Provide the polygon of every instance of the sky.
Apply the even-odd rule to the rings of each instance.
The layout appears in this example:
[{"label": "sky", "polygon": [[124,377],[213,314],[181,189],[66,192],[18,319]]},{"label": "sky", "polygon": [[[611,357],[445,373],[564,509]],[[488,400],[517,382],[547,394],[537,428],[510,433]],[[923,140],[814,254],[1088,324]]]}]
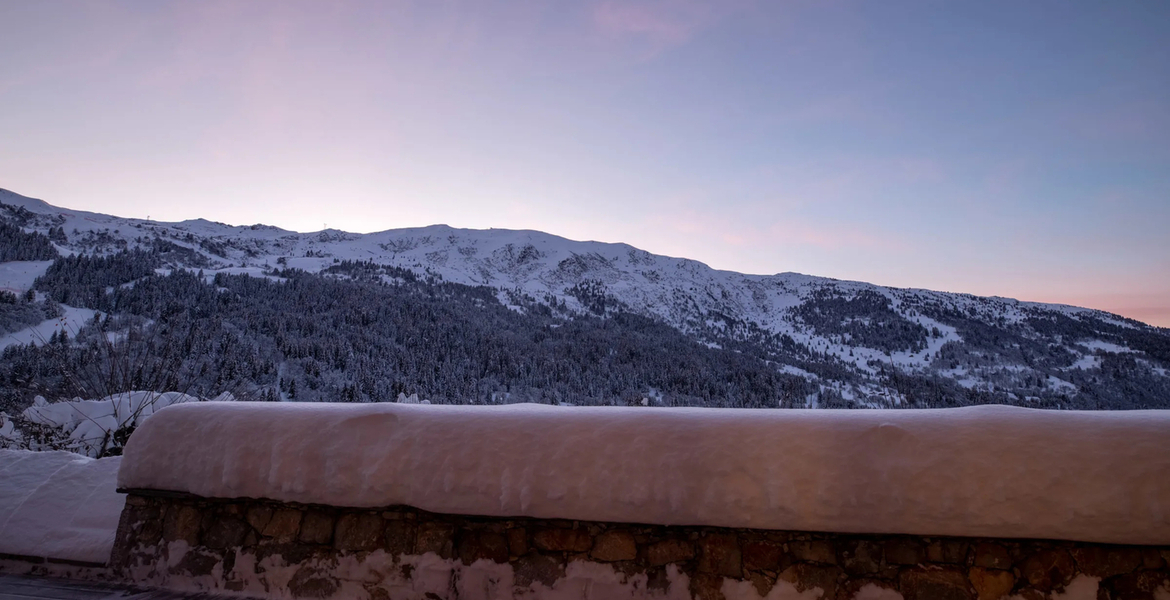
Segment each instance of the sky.
[{"label": "sky", "polygon": [[998,2],[670,0],[495,1],[128,1],[0,0],[0,187],[68,208],[168,221],[200,217],[232,224],[265,223],[303,232],[331,228],[362,232],[442,223],[457,227],[535,229],[574,239],[625,242],[652,252],[701,260],[715,268],[766,274],[789,271],[876,283],[1089,306],[1170,327],[1170,34],[1170,2]]}]

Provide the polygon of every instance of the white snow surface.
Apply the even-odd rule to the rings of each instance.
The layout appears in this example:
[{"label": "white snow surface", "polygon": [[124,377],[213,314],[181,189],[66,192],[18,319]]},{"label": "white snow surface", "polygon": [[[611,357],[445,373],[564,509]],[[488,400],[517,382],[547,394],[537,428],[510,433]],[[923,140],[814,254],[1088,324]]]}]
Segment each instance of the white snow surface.
[{"label": "white snow surface", "polygon": [[73,560],[105,564],[109,558],[125,497],[115,492],[115,482],[121,456],[97,460],[62,451],[46,452],[0,449],[0,553]]},{"label": "white snow surface", "polygon": [[0,263],[0,290],[7,291],[18,294],[22,293],[30,289],[36,278],[43,275],[52,261],[14,261]]},{"label": "white snow surface", "polygon": [[903,411],[684,409],[518,405],[488,407],[399,404],[284,404],[240,402],[178,404],[160,411],[140,426],[128,442],[118,480],[118,487],[186,492],[207,497],[246,497],[353,507],[374,507],[401,504],[444,513],[837,532],[1063,539],[1110,543],[1168,544],[1170,534],[1170,411],[1087,412],[1047,411],[999,406]]},{"label": "white snow surface", "polygon": [[15,332],[0,336],[0,350],[15,344],[28,344],[41,345],[50,340],[54,333],[64,332],[73,337],[84,324],[92,319],[96,311],[90,309],[61,305],[63,312],[61,317],[46,320],[40,323]]},{"label": "white snow surface", "polygon": [[[37,396],[33,405],[23,411],[22,416],[34,423],[61,429],[70,434],[71,449],[79,453],[93,457],[99,456],[110,442],[110,435],[123,427],[138,426],[158,410],[177,403],[198,402],[199,398],[178,392],[133,391],[116,394],[97,400],[81,400],[47,403],[43,397]],[[230,400],[235,399],[226,392],[214,400]]]}]

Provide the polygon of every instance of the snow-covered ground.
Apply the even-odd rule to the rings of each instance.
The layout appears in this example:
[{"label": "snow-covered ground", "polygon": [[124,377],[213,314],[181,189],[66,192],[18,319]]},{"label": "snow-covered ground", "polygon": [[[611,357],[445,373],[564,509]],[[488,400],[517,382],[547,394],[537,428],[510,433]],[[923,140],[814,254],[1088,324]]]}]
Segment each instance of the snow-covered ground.
[{"label": "snow-covered ground", "polygon": [[20,294],[31,288],[34,281],[37,277],[43,275],[52,261],[18,261],[0,263],[0,290]]},{"label": "snow-covered ground", "polygon": [[[553,297],[575,311],[586,310],[570,289],[577,284],[601,284],[606,293],[639,314],[654,316],[690,334],[697,323],[716,326],[714,315],[727,316],[778,335],[789,335],[797,344],[835,357],[859,373],[871,375],[877,372],[871,362],[912,371],[927,370],[945,343],[964,341],[956,329],[920,314],[914,307],[935,304],[989,322],[1019,323],[1035,309],[1051,315],[1090,316],[1127,329],[1136,325],[1105,312],[1063,305],[1026,302],[997,297],[987,298],[917,289],[900,289],[793,273],[754,275],[714,269],[696,260],[655,255],[626,244],[571,240],[538,231],[497,229],[473,230],[437,225],[360,234],[331,230],[300,234],[265,225],[233,226],[200,219],[171,223],[124,218],[61,208],[0,189],[0,202],[24,207],[71,232],[65,251],[103,250],[94,239],[118,242],[107,248],[134,247],[156,238],[184,248],[206,260],[203,272],[211,278],[216,272],[258,274],[281,265],[316,273],[344,260],[367,261],[409,269],[421,275],[435,274],[450,282],[523,292],[535,298]],[[928,339],[925,351],[892,352],[846,343],[838,336],[817,331],[793,316],[792,309],[826,289],[850,298],[861,293],[877,293],[889,300],[892,311],[940,335]],[[1118,352],[1129,350],[1106,341],[1091,342],[1078,348]],[[982,387],[995,383],[981,372],[969,375],[969,387]],[[46,230],[50,221],[37,226]]]},{"label": "snow-covered ground", "polygon": [[65,313],[60,317],[47,320],[33,326],[15,332],[0,336],[0,351],[11,345],[18,344],[32,344],[39,345],[45,343],[56,333],[64,331],[71,336],[75,335],[83,325],[92,319],[96,311],[89,309],[60,305]]},{"label": "snow-covered ground", "polygon": [[71,560],[105,564],[109,558],[125,497],[115,492],[116,476],[121,460],[117,457],[94,460],[68,451],[36,452],[0,449],[0,553]]},{"label": "snow-covered ground", "polygon": [[142,424],[127,445],[119,479],[119,487],[169,490],[213,497],[246,497],[315,504],[373,507],[402,504],[445,513],[814,531],[1056,539],[1135,544],[1170,544],[1170,411],[1091,412],[1045,411],[999,406],[907,411],[678,409],[520,405],[486,407],[468,406],[230,403],[176,404]]},{"label": "snow-covered ground", "polygon": [[[65,449],[91,457],[98,457],[115,444],[112,434],[120,430],[137,427],[156,412],[174,404],[200,401],[200,398],[177,392],[132,391],[116,394],[97,400],[83,400],[79,398],[73,400],[50,403],[40,396],[35,397],[33,405],[23,411],[21,416],[32,423],[46,426],[61,431],[63,448],[59,446],[52,449]],[[12,445],[21,441],[22,434],[0,412],[0,444]],[[225,392],[212,401],[234,401],[232,394]]]}]

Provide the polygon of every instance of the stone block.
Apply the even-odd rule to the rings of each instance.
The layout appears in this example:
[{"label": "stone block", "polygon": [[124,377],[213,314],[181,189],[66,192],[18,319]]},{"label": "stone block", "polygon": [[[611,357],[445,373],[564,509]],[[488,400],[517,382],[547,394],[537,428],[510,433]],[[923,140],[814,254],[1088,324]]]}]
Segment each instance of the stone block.
[{"label": "stone block", "polygon": [[549,587],[553,586],[557,580],[565,576],[564,566],[557,560],[552,557],[532,552],[521,557],[514,563],[514,578],[515,584],[523,588],[529,587],[532,583],[537,582]]},{"label": "stone block", "polygon": [[1034,588],[1046,592],[1061,588],[1071,580],[1075,573],[1075,566],[1072,556],[1064,549],[1041,550],[1032,554],[1025,559],[1021,567],[1021,575]]},{"label": "stone block", "polygon": [[725,600],[725,597],[721,590],[723,582],[723,577],[710,573],[696,573],[690,580],[690,590],[693,597],[697,600]]},{"label": "stone block", "polygon": [[824,564],[837,564],[837,558],[833,544],[829,541],[825,540],[812,540],[810,541],[798,541],[789,543],[789,549],[794,558],[800,561],[821,563]]},{"label": "stone block", "polygon": [[1118,546],[1103,547],[1099,546],[1086,546],[1074,548],[1071,553],[1079,571],[1091,576],[1099,577],[1103,579],[1134,571],[1144,566],[1142,550],[1134,547]]},{"label": "stone block", "polygon": [[339,590],[339,583],[337,579],[329,575],[327,571],[306,565],[297,570],[288,584],[288,588],[294,597],[303,598],[325,598],[333,596]]},{"label": "stone block", "polygon": [[280,508],[274,511],[264,527],[260,531],[263,536],[274,539],[278,543],[286,543],[294,541],[297,537],[301,527],[302,511],[290,508]]},{"label": "stone block", "polygon": [[510,554],[514,556],[522,556],[528,552],[527,531],[523,528],[513,528],[506,531],[506,535],[508,542]]},{"label": "stone block", "polygon": [[1132,573],[1121,575],[1107,582],[1108,587],[1113,591],[1113,598],[1124,600],[1162,600],[1166,595],[1157,593],[1160,587],[1165,586],[1165,589],[1170,590],[1170,575],[1163,571],[1137,571]]},{"label": "stone block", "polygon": [[451,558],[453,554],[454,525],[445,522],[425,521],[418,524],[415,548],[415,554],[424,554],[431,551],[442,558]]},{"label": "stone block", "polygon": [[868,540],[861,540],[842,551],[842,565],[847,573],[856,576],[877,574],[882,569],[882,546],[876,542]]},{"label": "stone block", "polygon": [[1012,569],[1013,561],[1010,551],[1005,547],[999,544],[988,542],[981,542],[975,545],[973,550],[974,556],[974,566],[981,567],[987,569],[997,569],[1001,570]]},{"label": "stone block", "polygon": [[384,541],[384,521],[379,514],[363,513],[348,513],[341,516],[337,521],[334,536],[334,547],[339,550],[349,552],[372,551],[382,546]]},{"label": "stone block", "polygon": [[536,532],[533,538],[534,545],[540,549],[550,551],[581,552],[586,552],[590,550],[593,544],[593,540],[587,531],[583,529],[547,528]]},{"label": "stone block", "polygon": [[963,573],[953,569],[909,569],[902,572],[900,578],[900,590],[906,600],[972,600],[974,596],[974,590]]},{"label": "stone block", "polygon": [[199,530],[202,516],[199,510],[192,506],[184,505],[172,505],[167,511],[164,521],[162,536],[165,541],[170,542],[181,540],[186,541],[189,546],[196,546],[199,542]]},{"label": "stone block", "polygon": [[743,577],[741,554],[737,538],[734,534],[721,534],[711,533],[702,537],[698,543],[700,551],[699,556],[698,571],[702,573],[711,573],[737,579]]},{"label": "stone block", "polygon": [[247,535],[251,530],[250,526],[242,520],[236,517],[221,517],[213,522],[208,531],[204,534],[202,544],[209,548],[223,550],[237,548],[242,546]]},{"label": "stone block", "polygon": [[822,592],[821,598],[835,598],[839,580],[843,574],[840,567],[807,563],[798,563],[787,568],[778,575],[778,579],[791,583],[799,593],[819,588]]},{"label": "stone block", "polygon": [[1144,569],[1151,570],[1161,569],[1167,566],[1157,548],[1149,547],[1144,547],[1140,549],[1142,556]]},{"label": "stone block", "polygon": [[590,555],[593,559],[606,562],[633,560],[637,557],[637,546],[632,534],[627,531],[617,530],[611,530],[599,534],[594,540]]},{"label": "stone block", "polygon": [[267,505],[253,505],[246,510],[246,522],[256,531],[261,533],[265,529],[272,517],[274,512],[273,508]]},{"label": "stone block", "polygon": [[392,555],[404,555],[413,553],[416,546],[416,521],[401,519],[399,520],[389,520],[385,522],[384,538],[386,551]]},{"label": "stone block", "polygon": [[299,537],[300,541],[313,544],[331,544],[334,526],[334,520],[331,515],[321,511],[310,510],[305,512],[302,518]]},{"label": "stone block", "polygon": [[748,579],[761,597],[766,598],[775,584],[775,577],[756,571],[752,571],[748,573]]},{"label": "stone block", "polygon": [[685,562],[694,558],[695,552],[692,542],[679,539],[668,539],[647,546],[647,560],[651,566],[662,566],[667,564]]},{"label": "stone block", "polygon": [[899,565],[917,565],[925,561],[925,551],[921,542],[916,539],[905,537],[897,537],[885,541],[883,545],[884,556],[887,563]]},{"label": "stone block", "polygon": [[935,563],[965,564],[967,557],[969,547],[969,543],[963,540],[948,538],[932,540],[927,546],[927,561]]},{"label": "stone block", "polygon": [[744,542],[741,547],[743,567],[748,570],[778,570],[783,555],[783,549],[779,544],[763,541]]},{"label": "stone block", "polygon": [[504,535],[490,531],[466,531],[459,536],[459,558],[464,564],[469,565],[478,560],[485,559],[498,563],[507,563],[509,559],[509,551],[507,541]]},{"label": "stone block", "polygon": [[972,567],[968,573],[968,577],[976,593],[978,600],[998,600],[1007,596],[1015,585],[1015,575],[1010,571],[989,569],[981,567]]}]

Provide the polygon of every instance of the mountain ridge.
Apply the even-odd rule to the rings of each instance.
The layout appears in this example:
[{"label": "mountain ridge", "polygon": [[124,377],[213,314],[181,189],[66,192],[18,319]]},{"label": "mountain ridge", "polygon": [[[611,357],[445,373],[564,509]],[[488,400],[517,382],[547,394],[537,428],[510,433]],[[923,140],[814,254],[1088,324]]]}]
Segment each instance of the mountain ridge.
[{"label": "mountain ridge", "polygon": [[[27,231],[47,234],[63,253],[106,255],[138,248],[154,252],[163,268],[270,277],[276,270],[293,269],[329,277],[346,278],[336,265],[362,263],[407,270],[420,276],[460,285],[491,287],[501,304],[521,312],[539,304],[568,314],[606,316],[626,311],[659,321],[710,347],[731,348],[746,344],[773,358],[778,371],[798,375],[863,406],[872,398],[897,396],[886,381],[897,376],[983,391],[1027,403],[1029,398],[1074,398],[1084,394],[1101,366],[1119,361],[1140,371],[1140,386],[1152,388],[1153,399],[1167,397],[1170,331],[1096,309],[912,288],[900,288],[793,273],[754,275],[715,269],[693,259],[655,255],[624,243],[576,241],[534,230],[461,229],[440,225],[357,234],[330,229],[301,234],[266,225],[233,226],[201,219],[164,223],[63,209],[5,190],[0,192],[4,216]],[[806,368],[810,361],[833,375],[814,375]]]}]

